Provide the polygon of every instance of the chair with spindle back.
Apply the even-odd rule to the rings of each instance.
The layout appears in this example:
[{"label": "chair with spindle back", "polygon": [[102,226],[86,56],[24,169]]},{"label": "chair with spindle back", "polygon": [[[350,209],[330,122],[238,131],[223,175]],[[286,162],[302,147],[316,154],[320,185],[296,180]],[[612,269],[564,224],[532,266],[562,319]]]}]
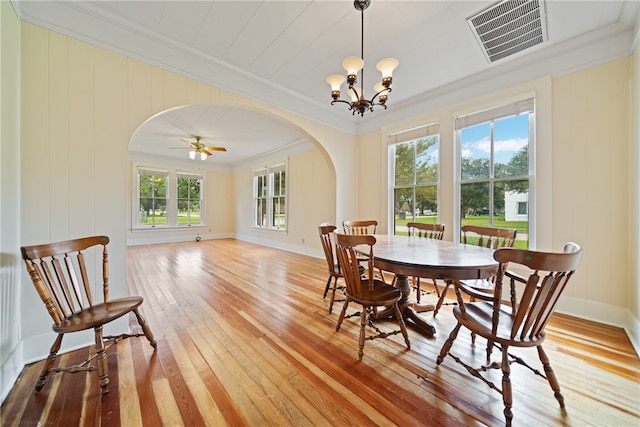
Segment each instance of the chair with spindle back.
[{"label": "chair with spindle back", "polygon": [[345,301],[342,299],[336,301],[336,293],[339,288],[337,284],[339,278],[343,278],[340,265],[334,254],[334,244],[332,238],[333,233],[336,229],[336,227],[328,223],[321,223],[318,227],[319,234],[328,268],[329,276],[324,290],[323,299],[325,298],[331,286],[333,280],[333,284],[328,312],[331,313],[334,302]]},{"label": "chair with spindle back", "polygon": [[[564,401],[558,381],[542,345],[545,339],[545,328],[564,289],[580,263],[583,250],[574,243],[568,242],[561,253],[551,253],[509,248],[497,249],[494,254],[495,260],[499,262],[492,301],[462,301],[453,311],[457,324],[444,344],[436,361],[437,365],[441,364],[447,355],[465,367],[468,373],[484,382],[492,389],[502,394],[506,424],[510,426],[513,416],[512,412],[511,363],[519,363],[548,381],[561,408],[564,408]],[[451,353],[452,346],[462,326],[483,337],[501,350],[501,361],[490,363],[491,352],[488,348],[486,364],[476,369]],[[513,354],[509,351],[511,347],[536,348],[542,365],[544,374],[528,365],[524,359]],[[502,292],[507,281],[512,288],[517,285],[524,287],[516,302],[503,303]],[[502,390],[494,385],[483,373],[490,369],[502,369]],[[529,272],[528,277],[513,273],[506,268],[515,266]]]},{"label": "chair with spindle back", "polygon": [[[445,224],[431,224],[416,222],[407,222],[408,236],[412,236],[439,240],[443,239],[445,228]],[[413,277],[413,283],[416,290],[416,301],[420,303],[422,291],[420,281],[420,277]],[[425,292],[427,293],[436,292],[439,299],[440,293],[438,285],[435,279],[432,279],[434,287],[434,291]]]},{"label": "chair with spindle back", "polygon": [[[343,222],[343,227],[341,231],[345,234],[354,235],[373,235],[376,233],[378,224],[377,220],[348,220]],[[362,255],[359,255],[359,259],[362,265],[366,264],[368,258]],[[378,272],[380,279],[386,282],[386,279],[382,271],[383,270],[378,269]]]},{"label": "chair with spindle back", "polygon": [[[35,288],[53,321],[52,330],[58,334],[51,348],[36,385],[36,392],[40,391],[45,384],[49,372],[72,372],[98,370],[101,389],[103,394],[108,393],[108,366],[105,350],[105,341],[117,342],[117,340],[143,334],[123,334],[115,337],[103,336],[103,325],[115,320],[133,311],[144,334],[152,346],[156,349],[157,343],[147,323],[140,313],[139,308],[143,301],[142,296],[132,296],[116,299],[109,299],[108,253],[107,248],[110,239],[106,236],[94,236],[46,244],[22,247],[21,252],[28,272]],[[57,353],[60,348],[64,334],[80,331],[94,329],[96,354],[79,365],[65,368],[53,368]],[[96,259],[101,256],[102,300],[94,300],[90,279],[92,269],[87,266],[86,259]],[[97,361],[97,367],[90,364],[94,357]],[[99,276],[101,272],[95,271],[95,277]]]},{"label": "chair with spindle back", "polygon": [[[352,235],[336,233],[336,250],[343,274],[346,286],[346,299],[336,326],[338,332],[345,317],[349,303],[353,302],[361,305],[360,320],[359,348],[358,353],[360,362],[362,360],[365,341],[380,338],[384,338],[399,333],[403,335],[406,346],[410,349],[410,343],[403,317],[399,309],[398,302],[402,295],[401,291],[395,287],[375,278],[373,262],[373,250],[376,240],[373,235]],[[376,310],[377,306],[393,307],[398,324],[399,329],[389,332],[383,332],[373,324],[377,316]],[[359,250],[354,249],[358,246],[368,248],[367,266],[363,274],[360,268]],[[366,335],[366,326],[372,327],[377,334]]]},{"label": "chair with spindle back", "polygon": [[[461,228],[461,243],[466,244],[475,245],[496,250],[505,247],[513,247],[516,239],[517,229],[510,229],[478,226],[466,225]],[[473,299],[493,300],[494,282],[495,278],[488,279],[478,279],[462,280],[457,283],[462,291],[467,294]],[[446,285],[440,295],[434,311],[434,317],[444,303],[446,294],[448,289],[452,283],[451,281],[446,281]],[[460,303],[458,302],[453,305]]]}]

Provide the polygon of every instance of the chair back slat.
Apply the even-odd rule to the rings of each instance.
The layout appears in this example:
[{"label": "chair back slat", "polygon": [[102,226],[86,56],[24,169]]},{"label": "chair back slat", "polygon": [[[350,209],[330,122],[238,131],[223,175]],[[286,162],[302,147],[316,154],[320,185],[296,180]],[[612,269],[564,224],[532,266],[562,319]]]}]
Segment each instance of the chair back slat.
[{"label": "chair back slat", "polygon": [[472,244],[493,249],[497,249],[505,247],[513,247],[517,234],[517,229],[510,229],[476,226],[466,225],[461,228],[462,238],[462,243],[467,244]]},{"label": "chair back slat", "polygon": [[55,324],[59,326],[63,320],[83,309],[94,305],[89,271],[86,265],[85,257],[86,251],[92,250],[91,255],[97,257],[101,255],[102,270],[94,272],[96,276],[102,275],[103,296],[108,296],[108,277],[105,273],[108,269],[107,245],[110,239],[105,236],[96,236],[86,238],[33,246],[21,247],[22,256],[31,279]]},{"label": "chair back slat", "polygon": [[332,239],[332,235],[336,227],[333,225],[327,223],[323,223],[318,226],[319,234],[321,240],[322,246],[326,261],[328,266],[329,274],[341,274],[340,267],[339,263],[335,257],[334,252],[334,244]]},{"label": "chair back slat", "polygon": [[445,228],[445,224],[431,224],[416,222],[407,222],[408,234],[410,236],[414,236],[428,238],[438,240],[442,240],[444,235]]},{"label": "chair back slat", "polygon": [[345,234],[356,235],[368,235],[375,234],[377,229],[378,222],[375,220],[353,220],[349,221],[343,221],[343,229]]},{"label": "chair back slat", "polygon": [[[512,320],[511,339],[516,338],[520,340],[537,339],[541,337],[563,291],[579,264],[582,256],[582,249],[574,243],[570,243],[565,246],[563,253],[552,253],[506,248],[497,249],[493,256],[500,264],[496,282],[496,293],[494,301],[494,309],[496,313],[499,309],[505,269],[507,265],[513,266],[515,264],[529,268],[531,272],[526,280],[522,293],[516,304],[512,309]],[[498,315],[494,315],[493,331],[497,330]]]},{"label": "chair back slat", "polygon": [[[348,295],[361,296],[366,291],[372,288],[374,279],[373,268],[373,246],[376,241],[375,237],[370,235],[352,235],[336,233],[336,250],[343,274]],[[358,246],[367,247],[366,251],[368,256],[368,267],[366,272],[362,275],[359,268],[360,254],[354,249]]]}]

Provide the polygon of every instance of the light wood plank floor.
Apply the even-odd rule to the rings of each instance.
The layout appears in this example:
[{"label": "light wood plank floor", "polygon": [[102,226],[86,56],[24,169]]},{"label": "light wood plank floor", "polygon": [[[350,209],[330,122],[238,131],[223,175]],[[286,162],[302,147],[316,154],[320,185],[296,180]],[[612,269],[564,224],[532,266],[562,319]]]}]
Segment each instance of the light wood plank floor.
[{"label": "light wood plank floor", "polygon": [[[144,338],[125,339],[109,350],[110,392],[101,397],[96,373],[52,374],[41,393],[33,393],[41,362],[27,366],[1,407],[1,425],[218,426],[344,426],[408,426],[503,425],[502,398],[449,358],[438,368],[434,361],[455,320],[447,307],[434,319],[431,313],[423,313],[439,331],[435,338],[425,338],[410,328],[411,349],[407,351],[400,336],[366,342],[363,362],[357,362],[358,320],[347,319],[338,333],[334,330],[341,303],[329,314],[322,296],[327,276],[324,260],[229,239],[127,248],[129,291],[146,297],[142,309],[159,343],[155,352]],[[548,383],[519,366],[512,367],[514,426],[640,426],[640,361],[622,330],[557,314],[549,328],[545,345],[565,396],[566,411],[559,408]],[[469,333],[461,332],[453,349],[478,365],[484,361],[484,340],[471,347]],[[64,354],[58,364],[81,361],[89,355],[89,348]],[[535,350],[517,352],[528,361],[537,363]],[[393,323],[381,322],[382,327],[396,327]]]}]

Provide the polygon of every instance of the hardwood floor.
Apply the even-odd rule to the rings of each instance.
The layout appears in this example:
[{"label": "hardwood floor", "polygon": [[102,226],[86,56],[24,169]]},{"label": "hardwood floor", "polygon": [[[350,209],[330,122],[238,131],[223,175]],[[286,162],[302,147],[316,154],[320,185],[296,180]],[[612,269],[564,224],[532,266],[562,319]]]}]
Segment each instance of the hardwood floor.
[{"label": "hardwood floor", "polygon": [[[120,341],[108,351],[111,391],[102,397],[96,373],[51,374],[41,393],[33,393],[41,362],[27,366],[1,407],[1,425],[218,426],[278,426],[397,425],[408,426],[503,425],[501,396],[473,377],[450,358],[437,368],[434,359],[455,322],[447,306],[434,319],[431,313],[422,314],[437,328],[436,338],[425,338],[409,327],[410,351],[399,336],[366,342],[363,362],[357,362],[359,318],[346,319],[338,333],[334,328],[342,303],[337,303],[332,315],[327,312],[329,298],[321,299],[328,274],[323,260],[230,239],[127,248],[129,292],[145,296],[142,310],[159,343],[155,352],[144,337]],[[545,345],[565,397],[566,409],[561,411],[547,382],[519,366],[512,367],[514,426],[566,425],[571,426],[640,426],[640,362],[623,330],[561,315],[554,316]],[[484,363],[484,340],[472,347],[469,334],[462,330],[453,348],[477,365]],[[90,347],[62,355],[57,365],[85,360]],[[539,367],[535,349],[516,352]],[[380,322],[382,327],[396,327],[395,323]],[[500,373],[495,371],[495,382],[500,386]]]}]

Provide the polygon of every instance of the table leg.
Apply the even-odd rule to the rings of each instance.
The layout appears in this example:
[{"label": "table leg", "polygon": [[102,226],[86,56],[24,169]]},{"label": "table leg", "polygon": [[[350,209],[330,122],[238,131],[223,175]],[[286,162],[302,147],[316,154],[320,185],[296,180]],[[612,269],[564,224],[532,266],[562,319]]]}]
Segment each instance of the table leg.
[{"label": "table leg", "polygon": [[[429,323],[425,321],[422,317],[418,315],[418,312],[430,311],[434,310],[434,304],[418,304],[410,299],[411,289],[408,276],[396,275],[395,283],[397,288],[401,290],[402,296],[398,303],[399,308],[403,316],[403,319],[406,323],[409,319],[421,332],[430,337],[432,337],[436,332],[435,328]],[[394,311],[393,307],[387,307],[378,313],[378,318],[384,318],[395,317]]]}]

